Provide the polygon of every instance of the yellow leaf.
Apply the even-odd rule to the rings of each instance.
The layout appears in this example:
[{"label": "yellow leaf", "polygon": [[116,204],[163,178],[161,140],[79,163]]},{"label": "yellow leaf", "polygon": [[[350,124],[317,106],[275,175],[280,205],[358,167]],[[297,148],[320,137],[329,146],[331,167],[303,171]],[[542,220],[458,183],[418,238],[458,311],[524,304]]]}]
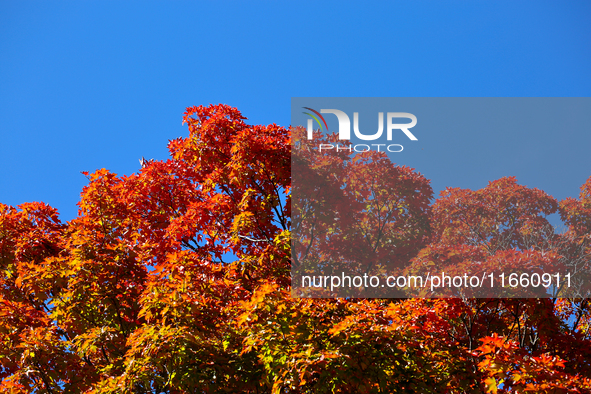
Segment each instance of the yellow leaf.
[{"label": "yellow leaf", "polygon": [[485,383],[487,391],[492,393],[495,394],[497,393],[497,383],[495,379],[491,377],[490,377],[486,379],[485,378]]}]

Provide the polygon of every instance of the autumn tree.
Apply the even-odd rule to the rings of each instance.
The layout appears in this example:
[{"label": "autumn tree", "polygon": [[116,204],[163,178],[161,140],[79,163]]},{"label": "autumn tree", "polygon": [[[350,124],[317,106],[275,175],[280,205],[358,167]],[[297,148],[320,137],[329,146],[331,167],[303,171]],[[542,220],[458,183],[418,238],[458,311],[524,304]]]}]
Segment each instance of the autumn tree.
[{"label": "autumn tree", "polygon": [[346,149],[318,152],[318,144],[328,145],[337,142],[337,135],[322,136],[318,132],[313,141],[305,138],[305,129],[296,128],[291,131],[294,144],[292,151],[292,191],[291,195],[293,224],[292,243],[292,284],[295,294],[318,297],[323,296],[357,296],[370,297],[402,295],[404,294],[383,294],[377,289],[365,288],[360,292],[353,289],[330,293],[323,287],[301,286],[302,277],[307,274],[321,276],[345,273],[349,275],[380,275],[402,271],[416,254],[428,241],[430,234],[430,203],[433,194],[428,179],[407,166],[395,166],[384,153],[373,151],[356,154]]},{"label": "autumn tree", "polygon": [[[248,125],[238,110],[225,105],[188,108],[184,115],[190,135],[169,142],[170,160],[149,162],[131,176],[118,176],[104,169],[86,174],[89,184],[82,190],[78,217],[62,224],[56,210],[42,203],[27,203],[15,208],[0,204],[0,391],[16,393],[444,393],[591,392],[590,315],[586,297],[558,298],[472,298],[460,293],[447,294],[455,298],[411,298],[416,294],[402,292],[399,298],[315,298],[294,292],[290,270],[311,268],[305,261],[322,258],[332,262],[324,270],[348,267],[361,272],[411,272],[427,265],[454,271],[475,266],[502,267],[520,260],[529,262],[522,269],[536,270],[541,266],[575,267],[583,275],[589,262],[590,203],[591,177],[584,186],[580,198],[559,202],[544,192],[519,185],[515,178],[503,178],[478,191],[448,189],[433,203],[429,181],[414,170],[392,164],[384,155],[335,153],[321,157],[306,148],[294,155],[293,147],[307,148],[298,129]],[[569,231],[561,235],[548,226],[546,216],[559,211]],[[361,236],[366,242],[352,251],[349,240]]]}]

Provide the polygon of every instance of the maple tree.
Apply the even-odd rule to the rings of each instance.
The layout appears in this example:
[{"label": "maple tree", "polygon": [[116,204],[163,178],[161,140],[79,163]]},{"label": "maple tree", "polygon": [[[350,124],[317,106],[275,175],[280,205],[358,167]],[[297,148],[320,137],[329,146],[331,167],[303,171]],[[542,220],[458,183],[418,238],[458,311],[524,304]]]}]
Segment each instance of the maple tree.
[{"label": "maple tree", "polygon": [[[542,191],[519,185],[514,177],[497,180],[480,190],[446,189],[434,203],[428,179],[409,168],[393,165],[381,154],[371,153],[352,157],[345,151],[316,156],[301,148],[293,177],[310,181],[293,184],[308,198],[292,201],[292,142],[306,148],[299,129],[248,125],[238,110],[225,105],[188,108],[184,116],[190,135],[169,142],[170,160],[146,162],[138,173],[120,177],[104,169],[86,175],[90,183],[82,190],[78,218],[62,224],[55,209],[42,203],[27,203],[15,208],[0,203],[0,391],[14,393],[382,393],[523,393],[591,393],[591,315],[586,293],[586,272],[591,252],[591,178],[583,185],[580,197],[557,201]],[[362,272],[410,272],[425,266],[460,272],[476,265],[488,269],[529,261],[522,269],[534,270],[543,267],[572,267],[581,273],[577,298],[471,298],[459,293],[443,294],[454,298],[413,298],[403,291],[398,298],[297,298],[292,295],[291,270],[307,270],[306,260],[321,258],[332,262],[323,269],[346,267]],[[558,212],[569,231],[557,234],[545,216]],[[352,250],[349,240],[362,236],[367,242]],[[292,246],[292,225],[298,234]]]},{"label": "maple tree", "polygon": [[[301,287],[300,276],[322,270],[324,276],[345,271],[350,275],[377,274],[399,272],[408,265],[410,260],[428,240],[430,233],[430,202],[433,193],[427,178],[407,167],[394,165],[384,153],[373,151],[355,155],[347,149],[331,150],[324,154],[318,154],[316,145],[329,142],[334,143],[337,136],[321,136],[318,132],[314,140],[307,140],[304,129],[296,128],[291,133],[296,146],[292,153],[292,169],[293,267],[293,287]],[[378,290],[366,288],[360,294],[353,289],[348,293],[339,293],[338,296],[353,296],[376,297],[381,295]],[[331,296],[324,288],[306,288],[308,296]]]}]

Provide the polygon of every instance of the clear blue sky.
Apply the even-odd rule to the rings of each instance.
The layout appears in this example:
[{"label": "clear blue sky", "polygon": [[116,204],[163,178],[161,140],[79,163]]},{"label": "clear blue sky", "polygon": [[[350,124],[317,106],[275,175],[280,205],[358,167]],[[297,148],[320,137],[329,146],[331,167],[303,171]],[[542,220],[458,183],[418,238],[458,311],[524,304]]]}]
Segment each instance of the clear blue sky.
[{"label": "clear blue sky", "polygon": [[[252,124],[271,123],[290,125],[290,97],[336,96],[429,97],[508,97],[591,96],[591,1],[443,1],[323,2],[237,1],[230,2],[138,1],[5,1],[0,2],[0,202],[11,205],[40,200],[58,208],[64,221],[76,216],[78,196],[87,179],[79,173],[105,167],[118,174],[131,174],[139,169],[138,158],[167,159],[167,140],[189,134],[181,119],[186,106],[223,102],[239,108]],[[523,166],[513,157],[519,181],[539,187],[559,198],[577,195],[581,184],[591,175],[591,158],[580,155],[591,147],[589,132],[581,132],[574,141],[558,150],[543,146],[554,171],[546,177],[534,166]],[[467,167],[462,181],[438,175],[433,181],[437,191],[444,186],[483,187],[490,178]],[[490,141],[490,136],[475,137],[470,141],[477,146]]]}]

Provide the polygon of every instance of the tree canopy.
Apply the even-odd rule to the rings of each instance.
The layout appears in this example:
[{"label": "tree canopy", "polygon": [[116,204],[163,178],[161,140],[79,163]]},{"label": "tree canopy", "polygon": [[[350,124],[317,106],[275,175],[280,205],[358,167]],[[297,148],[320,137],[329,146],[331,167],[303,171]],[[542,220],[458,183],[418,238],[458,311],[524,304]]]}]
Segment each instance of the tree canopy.
[{"label": "tree canopy", "polygon": [[[305,211],[292,212],[291,142],[302,131],[273,125],[249,126],[239,111],[226,105],[189,107],[184,115],[190,136],[169,141],[170,160],[145,162],[138,173],[121,177],[105,169],[86,174],[88,181],[81,194],[78,217],[62,224],[55,209],[39,201],[13,207],[0,204],[0,391],[15,393],[591,393],[591,314],[587,298],[491,298],[455,297],[427,299],[404,293],[397,298],[297,298],[292,294],[291,271],[314,247],[337,264],[346,256],[355,256],[345,240],[336,237],[348,220],[369,242],[358,253],[371,256],[373,270],[409,272],[426,264],[458,273],[477,260],[484,266],[504,266],[527,260],[532,265],[558,264],[585,272],[591,252],[591,177],[582,187],[580,197],[558,201],[543,191],[522,186],[512,177],[495,180],[482,190],[446,189],[434,202],[429,180],[412,169],[393,165],[385,156],[375,153],[361,155],[345,167],[328,155],[323,162],[305,155],[307,176],[335,182],[314,204],[332,203],[341,220],[320,216],[314,227],[299,227],[304,239],[316,238],[313,248],[291,245],[292,218],[296,227]],[[545,216],[558,212],[568,230],[557,234]],[[384,176],[391,181],[376,191],[370,177]]]}]

